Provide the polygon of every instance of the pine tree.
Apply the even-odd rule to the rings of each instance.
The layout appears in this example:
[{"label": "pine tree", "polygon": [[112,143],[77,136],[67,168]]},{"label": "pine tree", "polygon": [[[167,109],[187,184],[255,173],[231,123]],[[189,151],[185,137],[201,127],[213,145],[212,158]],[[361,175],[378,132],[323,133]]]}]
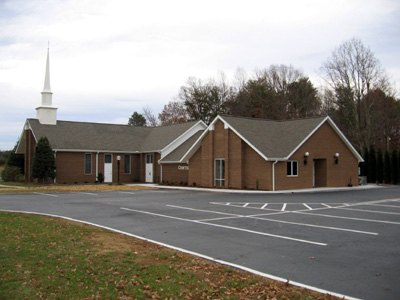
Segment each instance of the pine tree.
[{"label": "pine tree", "polygon": [[392,183],[394,184],[398,184],[399,182],[399,170],[398,166],[399,162],[398,163],[399,156],[398,158],[398,153],[395,148],[392,152],[391,161],[392,170],[391,168],[392,176]]},{"label": "pine tree", "polygon": [[32,172],[32,176],[35,178],[42,179],[44,183],[49,178],[55,179],[55,168],[56,170],[55,160],[52,149],[48,140],[46,137],[41,137],[38,142],[35,151],[33,159]]},{"label": "pine tree", "polygon": [[364,176],[368,176],[368,174],[369,154],[368,147],[364,147],[364,151],[363,156],[364,161],[361,165],[361,175]]},{"label": "pine tree", "polygon": [[376,157],[375,150],[373,145],[371,145],[370,148],[369,154],[369,158],[368,163],[369,161],[368,168],[368,182],[371,183],[376,183]]},{"label": "pine tree", "polygon": [[389,151],[387,151],[385,152],[384,161],[384,181],[386,184],[390,184],[391,182],[391,164]]},{"label": "pine tree", "polygon": [[377,183],[383,183],[383,173],[384,169],[383,160],[383,155],[381,149],[379,149],[377,153],[376,160],[376,179]]}]

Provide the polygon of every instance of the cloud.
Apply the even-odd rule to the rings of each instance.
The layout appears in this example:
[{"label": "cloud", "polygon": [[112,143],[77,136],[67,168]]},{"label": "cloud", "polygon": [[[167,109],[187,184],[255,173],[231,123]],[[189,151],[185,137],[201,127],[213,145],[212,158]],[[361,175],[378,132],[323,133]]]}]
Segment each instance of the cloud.
[{"label": "cloud", "polygon": [[[199,2],[180,1],[84,0],[11,0],[0,2],[0,104],[3,111],[1,126],[22,127],[24,118],[35,116],[35,109],[40,103],[44,77],[47,42],[50,41],[51,88],[54,93],[53,104],[59,108],[58,115],[62,119],[105,122],[127,118],[135,111],[141,111],[143,106],[150,105],[156,114],[175,96],[188,77],[193,76],[200,78],[216,77],[219,70],[224,71],[231,79],[237,67],[242,67],[250,74],[257,68],[265,68],[272,64],[291,64],[303,70],[317,85],[322,84],[316,72],[320,66],[342,42],[356,36],[371,48],[395,81],[400,82],[400,66],[398,61],[400,29],[400,4],[393,0],[374,1],[348,0],[264,1],[259,0],[237,1],[216,1],[206,0]],[[17,110],[23,119],[12,117]],[[12,134],[19,135],[19,129]]]}]

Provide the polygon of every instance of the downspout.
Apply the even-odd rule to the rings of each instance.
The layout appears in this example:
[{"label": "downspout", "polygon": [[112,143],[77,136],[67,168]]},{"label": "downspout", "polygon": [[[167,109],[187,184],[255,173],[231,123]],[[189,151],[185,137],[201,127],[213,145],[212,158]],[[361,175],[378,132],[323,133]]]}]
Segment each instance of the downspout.
[{"label": "downspout", "polygon": [[96,176],[95,181],[99,180],[98,179],[98,158],[99,152],[97,152],[96,155]]},{"label": "downspout", "polygon": [[[56,171],[57,172],[55,169],[55,176],[53,182],[54,180],[54,184],[58,183],[57,182],[56,179],[57,175]],[[56,159],[57,151],[55,150],[54,154],[55,164],[57,162]]]},{"label": "downspout", "polygon": [[164,165],[160,164],[160,182],[158,183],[162,183],[163,181],[163,166]]},{"label": "downspout", "polygon": [[275,191],[275,164],[279,162],[278,161],[277,159],[272,165],[272,191]]}]

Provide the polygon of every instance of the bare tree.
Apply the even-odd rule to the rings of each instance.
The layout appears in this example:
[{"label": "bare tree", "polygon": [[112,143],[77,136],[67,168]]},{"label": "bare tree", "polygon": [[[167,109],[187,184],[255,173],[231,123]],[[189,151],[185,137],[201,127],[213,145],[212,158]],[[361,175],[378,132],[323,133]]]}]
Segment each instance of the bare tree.
[{"label": "bare tree", "polygon": [[358,38],[354,38],[345,42],[332,52],[332,56],[321,66],[321,71],[325,79],[334,91],[347,91],[346,95],[352,94],[352,100],[351,102],[354,107],[355,114],[353,114],[355,120],[348,123],[356,124],[357,135],[354,141],[360,149],[371,144],[372,140],[371,123],[371,113],[375,102],[366,100],[366,96],[371,90],[379,89],[385,92],[389,92],[389,81],[385,72],[371,50],[367,47]]},{"label": "bare tree", "polygon": [[143,108],[143,115],[145,118],[147,122],[148,126],[153,127],[155,127],[159,125],[156,117],[152,112],[152,111],[149,105],[148,105],[144,107]]}]

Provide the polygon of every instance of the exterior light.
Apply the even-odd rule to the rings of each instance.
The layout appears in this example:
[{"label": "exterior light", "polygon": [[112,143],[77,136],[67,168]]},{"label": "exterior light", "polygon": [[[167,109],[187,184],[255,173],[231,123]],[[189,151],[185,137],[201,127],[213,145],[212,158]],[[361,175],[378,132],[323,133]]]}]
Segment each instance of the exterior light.
[{"label": "exterior light", "polygon": [[118,155],[116,158],[117,159],[118,171],[118,185],[120,182],[120,164],[121,156]]},{"label": "exterior light", "polygon": [[309,152],[305,152],[304,157],[304,165],[308,164],[307,163],[307,159],[309,156],[310,155]]},{"label": "exterior light", "polygon": [[338,164],[340,154],[339,153],[335,153],[334,158],[336,164]]}]

